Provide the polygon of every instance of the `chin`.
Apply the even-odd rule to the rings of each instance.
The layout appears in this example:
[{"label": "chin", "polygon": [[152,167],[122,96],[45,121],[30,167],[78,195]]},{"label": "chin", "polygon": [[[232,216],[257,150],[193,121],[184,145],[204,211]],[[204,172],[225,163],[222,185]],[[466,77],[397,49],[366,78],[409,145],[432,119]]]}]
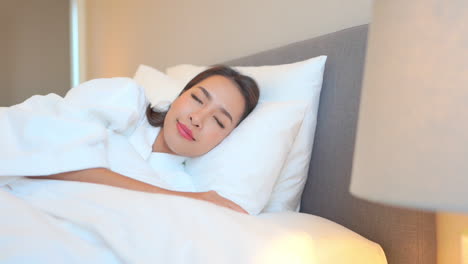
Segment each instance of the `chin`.
[{"label": "chin", "polygon": [[180,156],[189,157],[191,158],[203,155],[205,153],[200,153],[200,150],[198,149],[196,144],[192,144],[196,142],[190,142],[176,134],[172,134],[172,136],[170,137],[166,137],[166,143],[169,149],[175,154]]},{"label": "chin", "polygon": [[168,145],[174,153],[180,156],[188,157],[191,158],[195,158],[207,153],[209,151],[200,150],[202,149],[198,148],[196,142],[195,144],[187,142],[184,138],[179,138],[174,142],[170,142],[175,144]]},{"label": "chin", "polygon": [[174,121],[174,124],[170,123],[169,124],[165,124],[164,129],[164,137],[168,148],[175,154],[181,156],[193,158],[201,156],[205,154],[215,147],[214,146],[207,149],[205,145],[200,142],[194,141],[189,141],[180,135]]},{"label": "chin", "polygon": [[195,153],[186,149],[182,148],[177,148],[173,149],[173,151],[176,155],[192,158],[195,158],[200,156],[204,154],[205,153]]}]

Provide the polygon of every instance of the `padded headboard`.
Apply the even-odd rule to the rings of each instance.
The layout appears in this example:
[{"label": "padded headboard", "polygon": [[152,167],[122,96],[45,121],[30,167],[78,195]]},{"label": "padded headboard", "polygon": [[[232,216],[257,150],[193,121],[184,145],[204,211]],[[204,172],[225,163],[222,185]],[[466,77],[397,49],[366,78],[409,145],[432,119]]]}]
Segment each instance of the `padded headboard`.
[{"label": "padded headboard", "polygon": [[349,194],[349,188],[357,119],[367,36],[368,25],[362,25],[289,45],[227,62],[230,65],[269,65],[290,63],[321,55],[328,55],[319,107],[318,120],[308,178],[302,198],[301,212],[309,213],[330,219],[380,244],[385,251],[389,264],[436,264],[436,256],[435,217],[433,213],[389,207],[372,203],[355,198]]}]

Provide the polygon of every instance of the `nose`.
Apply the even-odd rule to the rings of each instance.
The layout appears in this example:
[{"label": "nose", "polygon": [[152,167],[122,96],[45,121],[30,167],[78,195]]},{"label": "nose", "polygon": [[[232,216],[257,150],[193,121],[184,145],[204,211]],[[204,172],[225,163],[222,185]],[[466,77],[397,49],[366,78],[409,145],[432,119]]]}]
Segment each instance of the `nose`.
[{"label": "nose", "polygon": [[191,114],[190,117],[189,116],[192,125],[198,128],[202,127],[201,126],[200,124],[202,123],[196,118],[194,118]]},{"label": "nose", "polygon": [[190,114],[189,117],[190,120],[192,125],[198,128],[202,128],[203,121],[205,117],[206,113],[201,108],[199,111],[195,111]]}]

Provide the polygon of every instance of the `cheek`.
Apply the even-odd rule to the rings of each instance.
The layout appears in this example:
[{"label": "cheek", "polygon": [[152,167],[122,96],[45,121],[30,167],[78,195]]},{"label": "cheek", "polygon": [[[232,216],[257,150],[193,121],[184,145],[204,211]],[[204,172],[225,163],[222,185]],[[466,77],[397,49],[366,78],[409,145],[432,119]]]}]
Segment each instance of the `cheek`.
[{"label": "cheek", "polygon": [[224,129],[220,129],[218,125],[216,124],[214,125],[210,125],[205,131],[205,138],[213,145],[217,145],[229,135],[230,131]]},{"label": "cheek", "polygon": [[171,106],[166,116],[166,119],[174,120],[175,118],[179,118],[179,119],[185,115],[189,112],[189,108],[187,104],[180,101],[178,102],[174,102]]}]

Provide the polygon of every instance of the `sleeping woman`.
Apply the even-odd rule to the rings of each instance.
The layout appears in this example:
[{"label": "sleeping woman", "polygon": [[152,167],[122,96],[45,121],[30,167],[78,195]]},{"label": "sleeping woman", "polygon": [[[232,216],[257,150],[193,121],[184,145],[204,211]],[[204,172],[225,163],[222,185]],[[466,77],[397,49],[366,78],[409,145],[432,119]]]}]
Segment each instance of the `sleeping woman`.
[{"label": "sleeping woman", "polygon": [[[259,96],[259,90],[255,81],[251,78],[241,74],[227,66],[219,65],[208,69],[194,77],[185,87],[166,112],[156,111],[150,106],[145,105],[144,112],[139,114],[145,118],[139,118],[138,127],[147,128],[146,137],[151,136],[147,149],[153,153],[164,153],[172,155],[187,157],[195,157],[205,154],[223,141],[256,106]],[[105,167],[89,167],[84,169],[66,171],[58,173],[29,175],[36,179],[49,179],[77,181],[101,184],[145,192],[175,195],[203,200],[241,212],[246,213],[244,209],[235,203],[221,196],[214,191],[200,192],[185,192],[175,191],[156,186],[117,172]],[[73,95],[66,95],[73,99]],[[113,126],[108,124],[107,128]]]}]

